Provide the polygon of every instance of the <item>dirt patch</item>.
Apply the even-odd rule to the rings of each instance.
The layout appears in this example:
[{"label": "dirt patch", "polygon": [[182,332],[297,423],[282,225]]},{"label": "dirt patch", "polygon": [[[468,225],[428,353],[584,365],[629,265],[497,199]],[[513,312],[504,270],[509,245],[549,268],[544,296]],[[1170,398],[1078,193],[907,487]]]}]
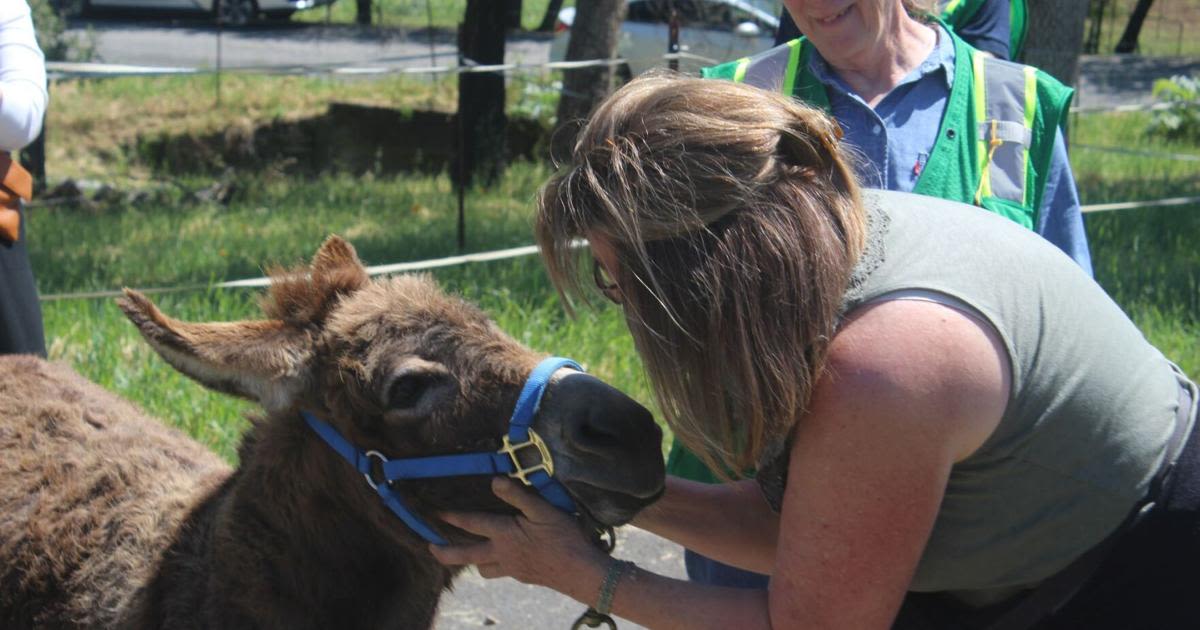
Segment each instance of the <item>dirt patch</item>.
[{"label": "dirt patch", "polygon": [[[377,106],[334,103],[320,116],[293,120],[277,120],[254,126],[231,128],[222,132],[173,134],[165,133],[138,137],[132,151],[134,159],[162,174],[216,174],[231,168],[244,172],[274,171],[279,173],[308,175],[330,172],[389,174],[403,172],[440,172],[452,166],[457,144],[455,115],[449,113],[426,111],[403,111]],[[522,118],[509,118],[508,143],[510,159],[541,160],[550,130],[541,122]]]}]

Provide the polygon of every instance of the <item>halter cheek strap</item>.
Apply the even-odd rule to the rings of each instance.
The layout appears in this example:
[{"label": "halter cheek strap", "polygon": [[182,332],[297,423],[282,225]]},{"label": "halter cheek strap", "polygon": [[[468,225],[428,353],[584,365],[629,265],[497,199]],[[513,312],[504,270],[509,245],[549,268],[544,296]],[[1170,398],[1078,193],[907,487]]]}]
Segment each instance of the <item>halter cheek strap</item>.
[{"label": "halter cheek strap", "polygon": [[[500,451],[399,459],[389,459],[377,451],[363,451],[352,444],[331,425],[302,410],[301,415],[308,425],[337,453],[363,475],[367,483],[380,497],[384,504],[412,530],[430,543],[443,546],[449,543],[410,509],[393,485],[392,481],[476,475],[509,475],[534,488],[549,502],[565,512],[575,513],[576,506],[564,487],[553,476],[553,459],[544,442],[531,428],[546,387],[554,373],[565,367],[582,372],[582,368],[572,360],[558,357],[550,357],[539,363],[528,377],[516,404]],[[530,466],[523,466],[518,456],[519,451],[533,448],[540,461]]]}]

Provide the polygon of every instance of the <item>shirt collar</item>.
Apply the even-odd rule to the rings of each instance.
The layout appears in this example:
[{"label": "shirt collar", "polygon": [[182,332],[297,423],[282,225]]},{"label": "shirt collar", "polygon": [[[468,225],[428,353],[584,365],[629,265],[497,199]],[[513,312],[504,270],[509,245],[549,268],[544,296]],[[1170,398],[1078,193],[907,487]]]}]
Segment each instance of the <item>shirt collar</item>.
[{"label": "shirt collar", "polygon": [[[942,24],[933,24],[937,35],[937,42],[928,57],[899,82],[893,89],[914,82],[940,71],[947,91],[952,88],[955,64],[955,51],[952,39]],[[820,83],[834,88],[847,94],[854,94],[853,90],[841,78],[836,71],[821,55],[814,46],[809,61],[809,69]]]}]

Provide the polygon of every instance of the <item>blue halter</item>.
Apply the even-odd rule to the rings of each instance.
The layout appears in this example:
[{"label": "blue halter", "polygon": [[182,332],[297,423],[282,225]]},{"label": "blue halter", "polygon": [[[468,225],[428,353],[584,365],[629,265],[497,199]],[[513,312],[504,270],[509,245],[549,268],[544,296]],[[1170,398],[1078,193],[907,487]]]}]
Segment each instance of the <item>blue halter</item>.
[{"label": "blue halter", "polygon": [[[508,431],[500,451],[400,459],[389,459],[377,451],[364,451],[355,447],[332,426],[318,419],[306,410],[300,412],[305,421],[326,443],[364,475],[367,483],[381,498],[387,507],[411,529],[430,543],[445,547],[448,542],[408,508],[401,496],[392,486],[392,481],[474,475],[507,475],[535,488],[549,502],[565,512],[575,513],[576,506],[562,485],[553,478],[553,461],[548,448],[531,427],[547,384],[553,374],[564,366],[582,372],[582,368],[572,360],[558,357],[550,357],[539,363],[527,378],[511,417]],[[540,462],[523,468],[516,453],[525,448],[533,448],[540,457]],[[373,475],[377,471],[382,474],[378,481]]]}]

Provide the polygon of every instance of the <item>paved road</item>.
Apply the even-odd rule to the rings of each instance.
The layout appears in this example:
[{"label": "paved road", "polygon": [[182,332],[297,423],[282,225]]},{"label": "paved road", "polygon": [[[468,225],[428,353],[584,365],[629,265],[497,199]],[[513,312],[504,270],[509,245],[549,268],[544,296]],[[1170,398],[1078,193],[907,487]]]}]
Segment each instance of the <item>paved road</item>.
[{"label": "paved road", "polygon": [[[452,33],[437,31],[366,30],[351,26],[292,23],[267,24],[241,29],[218,29],[206,20],[193,18],[166,20],[94,19],[70,21],[68,32],[78,37],[94,36],[98,60],[110,63],[154,66],[217,67],[219,45],[222,67],[315,66],[354,63],[375,66],[404,67],[427,67],[431,65],[454,65],[456,61],[456,44]],[[506,48],[508,62],[539,63],[548,60],[550,42],[544,35],[512,38]]]},{"label": "paved road", "polygon": [[[509,630],[567,630],[585,608],[582,604],[547,589],[522,584],[508,578],[484,581],[473,569],[456,579],[454,591],[443,597],[434,630],[466,630],[487,627]],[[639,530],[627,526],[618,532],[618,546],[614,556],[635,561],[641,567],[669,577],[684,578],[681,547]],[[640,625],[618,618],[620,630],[643,629]]]},{"label": "paved road", "polygon": [[[453,33],[442,31],[363,30],[352,26],[294,23],[265,24],[245,29],[226,29],[220,33],[221,62],[224,67],[301,66],[352,63],[376,66],[419,67],[454,64],[456,51]],[[208,20],[197,18],[142,20],[107,18],[71,21],[69,32],[82,36],[92,32],[100,60],[112,63],[164,66],[213,67],[217,65],[218,31]],[[1178,74],[1200,74],[1200,59],[1166,59],[1131,56],[1097,55],[1082,58],[1080,88],[1074,104],[1090,108],[1148,102],[1154,80]],[[538,63],[548,60],[549,40],[542,36],[511,38],[507,46],[507,62]]]},{"label": "paved road", "polygon": [[1079,92],[1074,104],[1081,107],[1108,107],[1125,104],[1145,104],[1153,101],[1152,92],[1153,84],[1157,79],[1180,75],[1200,75],[1200,58],[1156,58],[1133,55],[1088,55],[1081,59]]}]

